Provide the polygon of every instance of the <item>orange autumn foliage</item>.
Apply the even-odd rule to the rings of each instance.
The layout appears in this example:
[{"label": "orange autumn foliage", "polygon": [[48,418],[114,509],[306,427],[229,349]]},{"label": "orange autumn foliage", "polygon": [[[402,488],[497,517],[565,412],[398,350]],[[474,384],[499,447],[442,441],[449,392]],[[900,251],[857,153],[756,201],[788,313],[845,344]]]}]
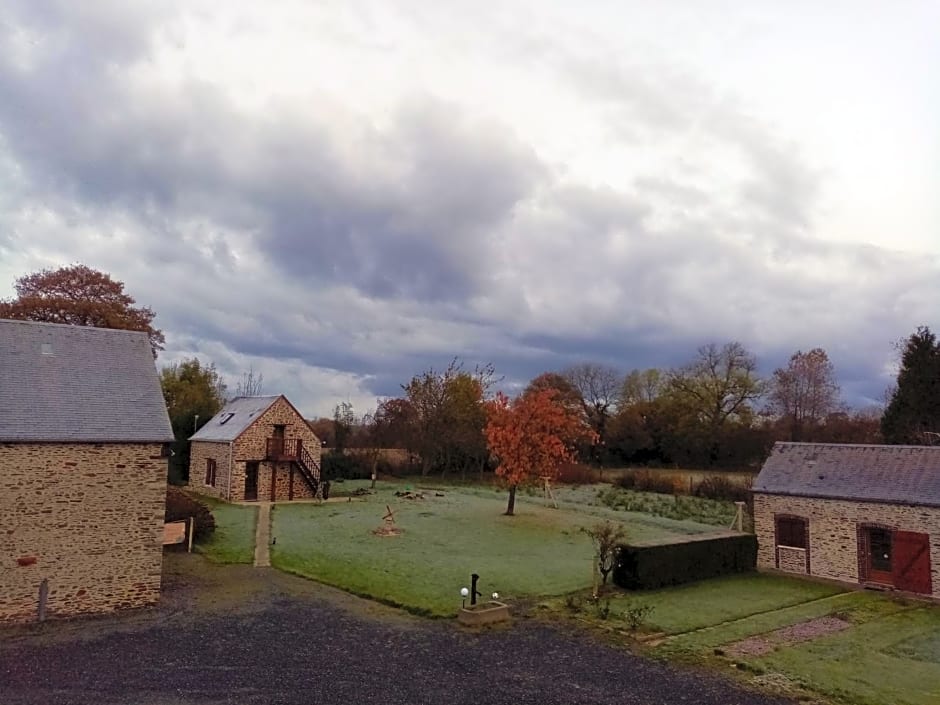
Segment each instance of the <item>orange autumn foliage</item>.
[{"label": "orange autumn foliage", "polygon": [[558,399],[558,390],[548,388],[529,392],[512,401],[502,393],[498,393],[495,399],[488,403],[485,433],[489,450],[498,460],[496,474],[502,477],[510,487],[510,505],[507,513],[512,514],[515,487],[533,479],[546,476],[556,478],[562,464],[574,461],[576,454],[575,444],[582,441],[593,441],[595,434],[580,417]]}]

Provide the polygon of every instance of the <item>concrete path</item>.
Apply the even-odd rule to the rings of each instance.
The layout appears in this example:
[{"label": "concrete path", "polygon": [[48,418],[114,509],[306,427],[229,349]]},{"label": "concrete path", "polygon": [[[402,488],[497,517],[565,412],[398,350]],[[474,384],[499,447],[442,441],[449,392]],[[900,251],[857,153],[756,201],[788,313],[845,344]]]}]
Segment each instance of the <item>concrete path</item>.
[{"label": "concrete path", "polygon": [[254,567],[265,567],[270,566],[270,552],[271,502],[262,502],[258,504],[258,512],[255,542]]}]

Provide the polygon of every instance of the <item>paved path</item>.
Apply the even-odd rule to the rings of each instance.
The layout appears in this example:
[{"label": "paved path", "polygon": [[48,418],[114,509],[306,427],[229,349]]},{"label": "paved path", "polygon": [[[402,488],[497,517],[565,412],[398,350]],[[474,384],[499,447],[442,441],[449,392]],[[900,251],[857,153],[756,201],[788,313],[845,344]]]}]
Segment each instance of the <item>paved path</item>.
[{"label": "paved path", "polygon": [[255,543],[254,562],[254,567],[266,567],[270,566],[270,551],[271,507],[271,502],[262,502],[258,504],[258,510]]},{"label": "paved path", "polygon": [[750,692],[717,676],[648,660],[535,620],[518,620],[510,627],[475,633],[462,630],[451,621],[426,621],[268,568],[206,566],[199,556],[172,557],[187,570],[168,578],[166,595],[159,608],[110,617],[39,625],[26,629],[0,631],[0,701],[5,705],[423,705],[786,705],[787,701]]}]

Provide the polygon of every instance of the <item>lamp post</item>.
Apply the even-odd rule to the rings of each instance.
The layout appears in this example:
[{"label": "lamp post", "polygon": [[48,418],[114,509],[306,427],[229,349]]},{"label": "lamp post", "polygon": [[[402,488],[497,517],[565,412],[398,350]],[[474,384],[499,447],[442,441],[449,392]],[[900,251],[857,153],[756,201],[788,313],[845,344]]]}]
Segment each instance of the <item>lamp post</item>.
[{"label": "lamp post", "polygon": [[466,604],[466,599],[469,595],[469,589],[466,587],[461,587],[460,593],[462,600],[462,608],[465,608]]}]

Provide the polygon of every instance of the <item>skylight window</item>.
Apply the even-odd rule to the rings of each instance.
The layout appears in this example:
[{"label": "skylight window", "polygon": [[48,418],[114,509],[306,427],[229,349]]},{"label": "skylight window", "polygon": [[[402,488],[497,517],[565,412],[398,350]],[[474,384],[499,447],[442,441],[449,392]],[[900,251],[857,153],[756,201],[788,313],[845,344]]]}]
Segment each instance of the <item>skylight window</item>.
[{"label": "skylight window", "polygon": [[220,425],[224,425],[226,423],[232,418],[233,418],[235,414],[233,413],[225,413],[220,420]]}]

